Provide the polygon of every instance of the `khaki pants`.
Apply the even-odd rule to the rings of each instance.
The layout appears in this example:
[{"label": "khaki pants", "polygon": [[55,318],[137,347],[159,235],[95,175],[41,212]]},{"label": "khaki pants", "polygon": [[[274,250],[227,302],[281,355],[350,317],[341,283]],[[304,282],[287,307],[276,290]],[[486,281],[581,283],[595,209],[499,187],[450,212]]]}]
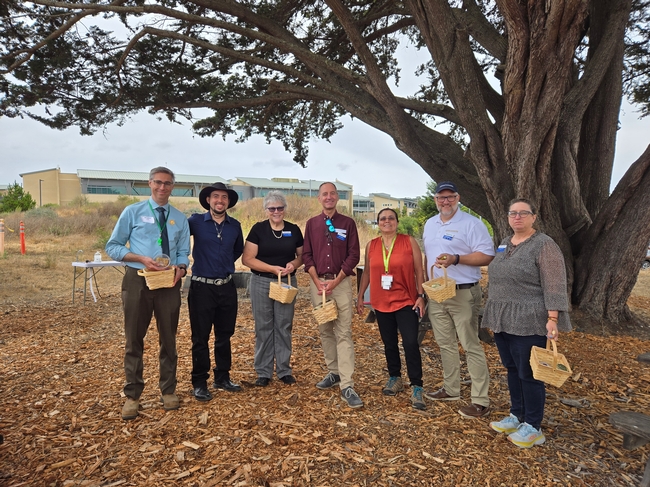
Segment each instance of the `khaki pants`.
[{"label": "khaki pants", "polygon": [[[351,326],[353,307],[352,287],[350,278],[346,277],[333,291],[329,298],[336,302],[338,313],[337,319],[319,326],[322,347],[327,368],[329,372],[340,376],[340,388],[354,387],[353,376],[355,364],[355,357]],[[314,307],[322,303],[322,294],[319,294],[314,283],[310,281],[311,300]]]},{"label": "khaki pants", "polygon": [[472,381],[471,390],[471,402],[483,406],[489,406],[488,390],[489,386],[489,373],[483,348],[478,337],[478,307],[476,303],[480,303],[481,286],[477,285],[470,289],[456,290],[456,296],[441,303],[429,301],[428,312],[434,334],[435,339],[440,349],[443,368],[444,384],[445,391],[451,396],[460,396],[460,358],[458,346],[458,340],[465,351],[468,370]]}]

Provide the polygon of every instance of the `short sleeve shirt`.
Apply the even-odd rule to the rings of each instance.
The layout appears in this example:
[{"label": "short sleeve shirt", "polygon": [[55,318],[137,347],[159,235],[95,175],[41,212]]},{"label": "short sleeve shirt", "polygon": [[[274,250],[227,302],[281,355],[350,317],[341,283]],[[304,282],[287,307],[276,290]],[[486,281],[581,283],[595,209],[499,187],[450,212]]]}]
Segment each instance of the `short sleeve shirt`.
[{"label": "short sleeve shirt", "polygon": [[267,264],[276,266],[285,267],[287,263],[296,258],[296,249],[302,247],[304,242],[303,235],[299,227],[291,222],[284,221],[284,229],[281,231],[274,231],[271,227],[269,221],[265,220],[254,224],[249,233],[246,240],[258,246],[258,250],[256,258]]},{"label": "short sleeve shirt", "polygon": [[[495,256],[494,244],[484,223],[476,217],[458,209],[449,221],[443,222],[438,214],[428,220],[425,225],[423,235],[423,243],[428,267],[432,266],[438,256],[443,253],[466,255],[476,252],[480,252],[486,255]],[[481,277],[480,267],[461,264],[449,266],[447,270],[448,276],[459,284],[466,284],[478,282]],[[426,269],[430,278],[443,276],[443,270],[433,266],[434,276],[430,275],[431,269]]]}]

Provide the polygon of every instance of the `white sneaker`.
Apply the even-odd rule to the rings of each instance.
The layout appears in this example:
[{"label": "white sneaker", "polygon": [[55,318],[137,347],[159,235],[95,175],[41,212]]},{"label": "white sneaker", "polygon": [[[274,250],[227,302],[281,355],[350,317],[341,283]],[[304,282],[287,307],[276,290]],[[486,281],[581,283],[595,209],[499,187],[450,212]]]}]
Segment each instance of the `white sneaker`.
[{"label": "white sneaker", "polygon": [[542,445],[545,441],[545,437],[540,428],[539,430],[524,422],[520,424],[519,428],[513,433],[508,436],[509,440],[521,448],[530,448],[535,445]]},{"label": "white sneaker", "polygon": [[520,425],[518,418],[512,414],[511,414],[500,421],[491,422],[490,427],[497,432],[509,434],[516,431]]}]

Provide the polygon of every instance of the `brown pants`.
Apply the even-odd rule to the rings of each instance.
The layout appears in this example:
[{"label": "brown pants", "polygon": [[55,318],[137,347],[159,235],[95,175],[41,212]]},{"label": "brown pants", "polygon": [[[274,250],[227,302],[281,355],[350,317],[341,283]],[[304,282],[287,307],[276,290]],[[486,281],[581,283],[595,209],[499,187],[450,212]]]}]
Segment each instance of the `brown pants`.
[{"label": "brown pants", "polygon": [[126,272],[122,284],[122,298],[124,314],[125,334],[126,343],[125,347],[124,366],[126,381],[124,388],[124,395],[133,399],[139,399],[144,388],[143,371],[143,361],[144,339],[151,321],[152,315],[156,317],[156,323],[159,336],[159,365],[160,369],[159,388],[163,394],[174,394],[176,386],[177,355],[176,346],[176,336],[179,318],[180,306],[180,280],[174,287],[149,290],[146,285],[145,279],[137,274],[137,269],[126,266]]}]

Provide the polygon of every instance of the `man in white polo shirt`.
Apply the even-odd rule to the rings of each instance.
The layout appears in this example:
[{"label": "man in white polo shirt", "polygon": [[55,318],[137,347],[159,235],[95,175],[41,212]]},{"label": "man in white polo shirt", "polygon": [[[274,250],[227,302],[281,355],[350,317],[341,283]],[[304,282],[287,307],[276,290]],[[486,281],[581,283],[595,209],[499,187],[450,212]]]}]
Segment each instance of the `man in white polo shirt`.
[{"label": "man in white polo shirt", "polygon": [[[465,351],[468,369],[472,381],[471,390],[471,402],[458,411],[463,417],[476,418],[487,416],[490,412],[488,395],[489,374],[484,352],[478,337],[478,310],[481,300],[481,290],[478,282],[481,276],[480,267],[489,264],[494,257],[494,245],[485,225],[477,218],[458,209],[460,198],[455,183],[446,181],[438,184],[434,197],[439,213],[426,222],[423,234],[426,270],[430,279],[443,276],[442,266],[447,268],[448,277],[456,281],[456,296],[440,303],[429,301],[428,311],[435,339],[440,349],[443,368],[444,384],[439,390],[425,393],[425,397],[431,400],[455,401],[460,399],[460,360],[457,337]],[[433,264],[435,276],[430,275]]]}]

